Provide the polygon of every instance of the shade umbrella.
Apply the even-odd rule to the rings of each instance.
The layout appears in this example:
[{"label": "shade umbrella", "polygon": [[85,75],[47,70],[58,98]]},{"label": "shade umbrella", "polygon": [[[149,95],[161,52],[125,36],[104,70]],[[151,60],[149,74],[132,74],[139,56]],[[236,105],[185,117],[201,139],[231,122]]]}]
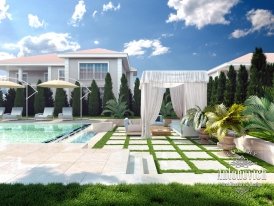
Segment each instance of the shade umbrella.
[{"label": "shade umbrella", "polygon": [[72,83],[62,80],[49,80],[51,81],[44,82],[40,84],[39,84],[36,86],[42,87],[57,88],[77,88],[78,86]]},{"label": "shade umbrella", "polygon": [[14,82],[6,80],[0,80],[0,88],[24,88],[24,86]]}]

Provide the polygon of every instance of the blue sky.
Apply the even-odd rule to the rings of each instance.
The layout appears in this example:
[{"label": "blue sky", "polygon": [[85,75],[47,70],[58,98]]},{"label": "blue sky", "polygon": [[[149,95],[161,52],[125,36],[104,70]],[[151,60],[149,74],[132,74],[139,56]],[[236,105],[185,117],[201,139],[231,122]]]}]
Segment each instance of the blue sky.
[{"label": "blue sky", "polygon": [[62,52],[72,50],[98,48],[96,47],[128,52],[131,65],[139,70],[139,76],[143,70],[179,69],[184,70],[206,70],[242,55],[251,52],[257,47],[262,47],[265,52],[274,52],[274,0],[254,0],[250,1],[236,0],[107,0],[60,0],[56,1],[50,0],[45,1],[37,0],[20,1],[16,0],[0,0],[0,59],[26,55],[33,55],[41,53]]}]

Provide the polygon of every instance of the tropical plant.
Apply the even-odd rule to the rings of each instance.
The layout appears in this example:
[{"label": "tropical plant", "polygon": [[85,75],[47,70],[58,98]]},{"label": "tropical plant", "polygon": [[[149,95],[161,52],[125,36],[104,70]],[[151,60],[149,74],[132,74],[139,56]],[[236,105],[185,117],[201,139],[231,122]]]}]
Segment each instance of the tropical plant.
[{"label": "tropical plant", "polygon": [[274,103],[272,102],[267,98],[260,98],[257,96],[251,96],[245,101],[246,109],[243,113],[247,115],[252,117],[247,120],[245,126],[246,130],[253,131],[263,133],[264,135],[265,136],[273,138],[274,136]]},{"label": "tropical plant", "polygon": [[246,118],[243,114],[244,109],[245,109],[244,105],[238,104],[233,104],[228,110],[224,104],[220,104],[215,106],[213,111],[209,112],[205,112],[208,119],[206,126],[205,132],[209,133],[218,138],[219,142],[220,141],[224,138],[223,137],[227,135],[232,131],[239,135],[243,134],[244,132],[243,125],[242,125],[244,121]]},{"label": "tropical plant", "polygon": [[183,125],[189,126],[190,127],[194,127],[194,118],[197,111],[197,108],[190,108],[192,109],[188,109],[186,112],[186,115],[182,118],[181,123]]},{"label": "tropical plant", "polygon": [[196,112],[194,116],[193,122],[193,126],[195,130],[200,130],[198,129],[204,128],[206,127],[206,123],[208,119],[206,115],[205,116],[206,112],[209,112],[213,110],[212,107],[208,106],[207,108],[206,106],[204,110],[203,110],[198,106],[196,104]]},{"label": "tropical plant", "polygon": [[122,101],[123,97],[124,96],[120,96],[117,102],[115,99],[113,99],[109,100],[106,104],[104,111],[102,112],[103,116],[105,113],[109,113],[115,118],[122,118],[127,114],[133,115],[133,112],[128,109],[127,104],[125,101]]},{"label": "tropical plant", "polygon": [[173,109],[172,102],[170,100],[170,96],[168,93],[164,98],[163,102],[162,103],[160,112],[163,117],[166,118],[170,118],[176,116],[176,115]]}]

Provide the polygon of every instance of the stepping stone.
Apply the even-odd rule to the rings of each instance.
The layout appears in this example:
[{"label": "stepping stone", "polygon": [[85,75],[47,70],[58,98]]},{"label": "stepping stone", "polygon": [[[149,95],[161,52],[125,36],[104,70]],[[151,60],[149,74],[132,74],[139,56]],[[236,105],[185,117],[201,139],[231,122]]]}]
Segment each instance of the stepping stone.
[{"label": "stepping stone", "polygon": [[125,131],[125,127],[117,127],[116,131]]},{"label": "stepping stone", "polygon": [[166,140],[168,139],[164,136],[152,136],[152,138],[150,139],[155,140]]},{"label": "stepping stone", "polygon": [[210,150],[216,150],[223,151],[223,149],[219,148],[216,144],[214,145],[202,145],[205,149]]},{"label": "stepping stone", "polygon": [[128,145],[128,149],[131,150],[149,150],[149,147],[146,145]]},{"label": "stepping stone", "polygon": [[249,160],[245,159],[237,159],[233,160],[226,160],[226,162],[230,164],[233,167],[238,170],[266,170],[266,169]]},{"label": "stepping stone", "polygon": [[107,144],[124,144],[125,142],[125,140],[109,140],[108,139]]},{"label": "stepping stone", "polygon": [[146,140],[146,139],[139,136],[130,136],[130,138],[129,136],[130,140]]},{"label": "stepping stone", "polygon": [[180,148],[179,149],[184,151],[185,150],[201,150],[198,146],[194,145],[176,145]]},{"label": "stepping stone", "polygon": [[198,169],[203,170],[227,170],[227,168],[219,162],[214,160],[191,160],[191,161]]},{"label": "stepping stone", "polygon": [[174,140],[172,141],[176,144],[186,144],[193,145],[193,143],[189,140],[184,139],[180,140]]},{"label": "stepping stone", "polygon": [[112,136],[127,136],[126,133],[113,133]]},{"label": "stepping stone", "polygon": [[206,142],[205,141],[201,141],[200,139],[198,140],[194,140],[197,144],[206,145],[215,145],[217,144],[211,141],[210,140]]},{"label": "stepping stone", "polygon": [[239,158],[240,156],[239,155],[228,152],[222,151],[218,151],[220,152],[210,152],[215,155],[219,158],[225,159],[234,158]]},{"label": "stepping stone", "polygon": [[147,140],[131,140],[130,139],[129,144],[133,145],[134,144],[140,145],[141,144],[147,144]]},{"label": "stepping stone", "polygon": [[155,139],[151,140],[152,142],[152,144],[164,144],[168,145],[171,143],[167,140],[153,140]]},{"label": "stepping stone", "polygon": [[185,155],[189,158],[194,158],[192,159],[199,158],[209,158],[213,159],[213,157],[212,157],[205,152],[184,152]]},{"label": "stepping stone", "polygon": [[167,159],[172,158],[181,158],[181,156],[176,152],[155,152],[157,158],[163,158]]},{"label": "stepping stone", "polygon": [[192,169],[187,165],[187,163],[181,160],[159,160],[160,168],[162,170],[188,170]]},{"label": "stepping stone", "polygon": [[185,137],[177,136],[168,136],[170,139],[175,140],[180,140],[185,139],[186,141],[186,138]]},{"label": "stepping stone", "polygon": [[156,150],[175,150],[175,148],[171,145],[153,145],[153,149]]},{"label": "stepping stone", "polygon": [[123,146],[125,145],[106,145],[102,148],[105,149],[123,149]]},{"label": "stepping stone", "polygon": [[125,140],[126,138],[126,136],[113,136],[109,139],[112,140]]}]

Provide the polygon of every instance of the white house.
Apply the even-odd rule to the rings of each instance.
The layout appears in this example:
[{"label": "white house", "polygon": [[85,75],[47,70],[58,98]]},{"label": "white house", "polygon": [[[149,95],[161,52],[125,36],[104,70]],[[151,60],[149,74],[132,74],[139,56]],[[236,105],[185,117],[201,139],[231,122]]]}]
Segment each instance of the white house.
[{"label": "white house", "polygon": [[0,63],[0,69],[7,71],[7,76],[16,79],[25,81],[34,86],[40,78],[43,81],[58,79],[60,79],[72,82],[78,80],[85,86],[90,86],[92,79],[96,80],[98,86],[103,93],[104,82],[107,71],[111,74],[113,85],[113,91],[115,96],[118,97],[120,85],[120,79],[123,73],[125,74],[128,80],[129,86],[133,91],[135,77],[137,76],[137,70],[130,66],[128,55],[127,53],[113,51],[97,48],[96,49],[82,50],[60,54],[45,54],[41,55],[20,57],[11,59],[1,60]]},{"label": "white house", "polygon": [[[222,64],[209,70],[208,71],[208,75],[213,77],[219,76],[220,72],[225,72],[226,74],[228,70],[231,65],[234,66],[235,70],[237,70],[241,67],[239,66],[242,65],[246,66],[246,69],[249,70],[251,65],[251,61],[253,53],[249,53],[242,56],[228,62]],[[274,53],[264,53],[266,56],[268,64],[269,63],[274,63]]]}]

